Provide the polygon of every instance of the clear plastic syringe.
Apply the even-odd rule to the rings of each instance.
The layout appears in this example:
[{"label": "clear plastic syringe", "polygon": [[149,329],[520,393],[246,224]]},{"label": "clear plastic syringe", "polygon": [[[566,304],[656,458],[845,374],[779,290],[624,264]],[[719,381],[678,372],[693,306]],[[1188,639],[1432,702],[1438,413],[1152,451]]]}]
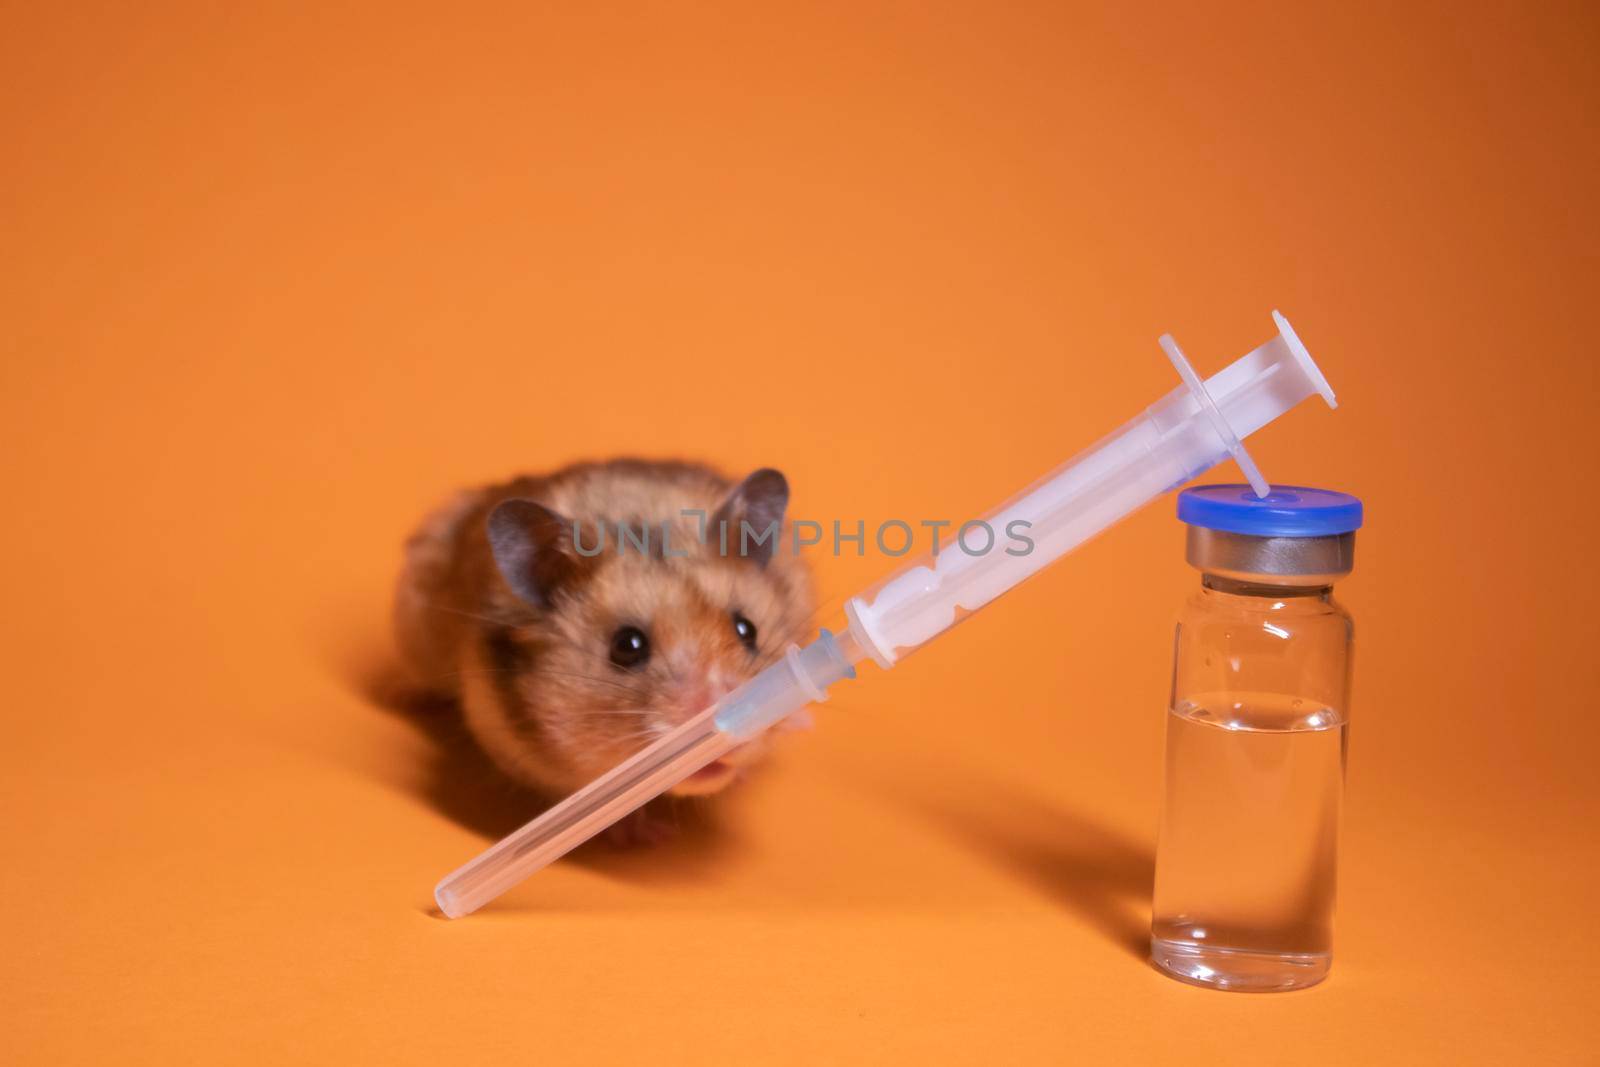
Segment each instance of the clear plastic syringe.
[{"label": "clear plastic syringe", "polygon": [[522,827],[441,881],[434,892],[441,911],[451,919],[470,913],[626,815],[807,704],[825,700],[829,686],[854,674],[854,665],[869,657],[885,668],[1141,506],[1233,455],[1260,497],[1268,488],[1240,441],[1314,393],[1336,406],[1332,389],[1286,320],[1274,311],[1279,335],[1203,382],[1168,335],[1159,340],[1184,384],[984,518],[991,531],[1009,532],[1019,522],[1034,546],[1021,556],[997,549],[974,554],[953,546],[905,566],[846,604],[847,627],[837,635],[824,630],[806,647],[791,646],[780,660],[691,720]]}]

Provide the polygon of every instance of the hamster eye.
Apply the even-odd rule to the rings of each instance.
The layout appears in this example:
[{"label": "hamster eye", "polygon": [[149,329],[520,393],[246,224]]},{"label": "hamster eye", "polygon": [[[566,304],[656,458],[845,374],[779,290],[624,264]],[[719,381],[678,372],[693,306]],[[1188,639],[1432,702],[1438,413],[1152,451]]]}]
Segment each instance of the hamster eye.
[{"label": "hamster eye", "polygon": [[735,632],[747,648],[753,651],[756,647],[757,631],[753,623],[741,614],[735,613],[733,617],[733,625]]},{"label": "hamster eye", "polygon": [[612,637],[610,647],[610,659],[613,664],[628,669],[636,669],[643,666],[650,656],[650,645],[646,634],[637,627],[626,626],[617,630]]}]

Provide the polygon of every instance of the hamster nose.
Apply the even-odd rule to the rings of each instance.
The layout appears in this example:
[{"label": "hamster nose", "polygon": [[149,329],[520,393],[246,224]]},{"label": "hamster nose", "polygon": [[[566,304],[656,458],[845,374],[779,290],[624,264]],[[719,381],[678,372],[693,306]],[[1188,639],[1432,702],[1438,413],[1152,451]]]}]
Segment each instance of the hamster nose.
[{"label": "hamster nose", "polygon": [[700,674],[687,681],[680,693],[679,704],[685,718],[694,716],[709,707],[733,688],[718,672],[713,674]]},{"label": "hamster nose", "polygon": [[686,687],[681,696],[681,704],[683,709],[687,714],[692,715],[710,706],[715,700],[717,696],[711,686],[705,681],[701,680]]}]

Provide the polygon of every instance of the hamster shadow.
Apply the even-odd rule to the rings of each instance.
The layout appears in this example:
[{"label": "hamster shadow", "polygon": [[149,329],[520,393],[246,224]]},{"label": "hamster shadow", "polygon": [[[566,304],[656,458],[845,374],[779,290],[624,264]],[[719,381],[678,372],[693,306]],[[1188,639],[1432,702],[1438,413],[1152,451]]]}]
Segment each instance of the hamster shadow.
[{"label": "hamster shadow", "polygon": [[1148,956],[1149,919],[1154,877],[1154,853],[1150,847],[1072,811],[1046,802],[1001,781],[988,781],[979,788],[963,788],[958,796],[917,797],[911,804],[965,846],[1015,873],[1066,907],[1118,945],[1142,960]]},{"label": "hamster shadow", "polygon": [[[511,833],[555,802],[522,786],[500,771],[469,736],[454,701],[418,691],[406,682],[396,664],[370,660],[351,677],[361,695],[375,707],[399,718],[427,740],[427,764],[402,784],[451,821],[485,838],[485,846]],[[697,881],[731,843],[715,812],[716,804],[695,798],[664,797],[652,802],[651,813],[671,828],[671,834],[654,845],[619,844],[604,834],[574,850],[558,862],[571,863],[631,882]]]}]

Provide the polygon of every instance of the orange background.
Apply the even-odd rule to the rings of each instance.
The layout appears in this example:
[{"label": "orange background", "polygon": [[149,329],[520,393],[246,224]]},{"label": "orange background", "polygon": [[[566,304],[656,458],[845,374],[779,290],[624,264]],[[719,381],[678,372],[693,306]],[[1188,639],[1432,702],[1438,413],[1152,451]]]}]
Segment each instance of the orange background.
[{"label": "orange background", "polygon": [[[1240,1059],[1437,1062],[1594,1056],[1594,951],[1583,939],[1596,876],[1592,598],[1597,20],[1588,5],[1176,5],[1132,11],[1040,5],[652,5],[597,10],[379,5],[44,5],[9,12],[2,50],[4,575],[3,1042],[9,1062],[338,1061],[878,1062]],[[368,695],[389,654],[386,605],[402,535],[449,488],[593,454],[685,455],[788,472],[803,517],[962,518],[1000,500],[1175,384],[1154,337],[1170,328],[1206,374],[1272,336],[1271,307],[1287,312],[1341,394],[1340,412],[1309,403],[1250,442],[1268,476],[1358,491],[1370,516],[1343,599],[1357,617],[1359,651],[1335,973],[1311,992],[1253,999],[1181,987],[1143,963],[1173,615],[1194,584],[1169,500],[1147,510],[889,674],[870,669],[705,826],[661,850],[561,863],[467,922],[430,915],[432,883],[527,812],[438,781],[429,739]],[[825,598],[837,601],[889,566],[879,556],[816,559]]]}]

